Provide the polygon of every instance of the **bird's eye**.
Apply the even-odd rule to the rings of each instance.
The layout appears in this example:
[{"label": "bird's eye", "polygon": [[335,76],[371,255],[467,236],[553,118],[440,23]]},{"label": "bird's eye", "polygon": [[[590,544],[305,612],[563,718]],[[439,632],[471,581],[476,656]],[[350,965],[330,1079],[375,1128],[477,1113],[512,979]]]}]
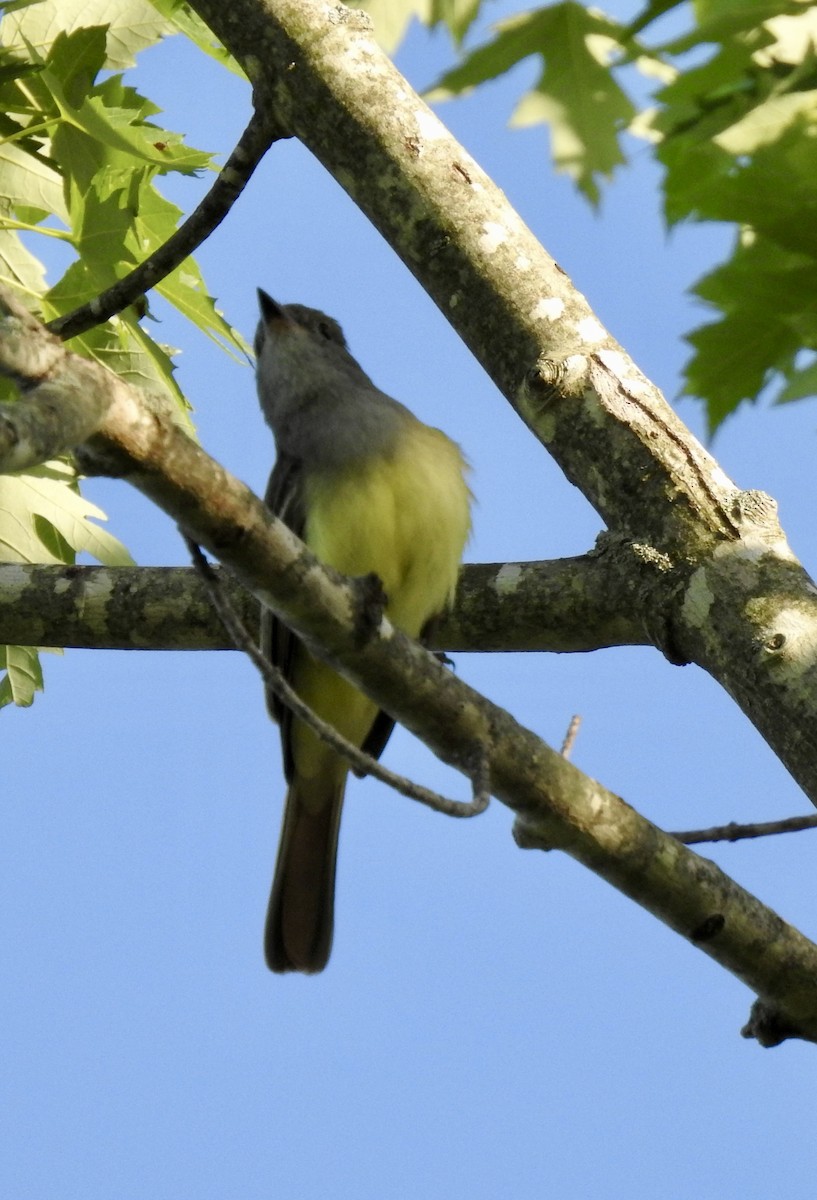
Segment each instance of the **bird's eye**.
[{"label": "bird's eye", "polygon": [[328,340],[332,340],[332,330],[330,325],[324,321],[318,322],[318,330],[322,337]]}]

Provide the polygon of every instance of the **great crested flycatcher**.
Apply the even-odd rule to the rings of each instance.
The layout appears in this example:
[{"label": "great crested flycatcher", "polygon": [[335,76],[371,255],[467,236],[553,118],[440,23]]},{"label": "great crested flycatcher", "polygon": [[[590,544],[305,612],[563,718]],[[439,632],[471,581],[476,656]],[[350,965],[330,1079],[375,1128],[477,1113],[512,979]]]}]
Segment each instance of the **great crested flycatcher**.
[{"label": "great crested flycatcher", "polygon": [[[394,625],[415,638],[452,603],[463,550],[470,530],[470,493],[465,480],[467,465],[459,447],[442,432],[419,421],[408,409],[378,389],[351,355],[338,322],[302,305],[280,305],[259,289],[261,317],[256,336],[257,384],[261,407],[275,438],[277,455],[265,499],[270,509],[303,539],[319,560],[350,576],[377,573],[387,597],[386,614]],[[280,842],[265,931],[265,960],[272,971],[320,972],[327,963],[332,945],[335,863],[348,764],[268,692],[269,709],[280,725],[287,792]],[[261,645],[311,710],[375,758],[382,752],[393,726],[392,719],[352,685],[310,653],[273,614],[262,613]]]}]

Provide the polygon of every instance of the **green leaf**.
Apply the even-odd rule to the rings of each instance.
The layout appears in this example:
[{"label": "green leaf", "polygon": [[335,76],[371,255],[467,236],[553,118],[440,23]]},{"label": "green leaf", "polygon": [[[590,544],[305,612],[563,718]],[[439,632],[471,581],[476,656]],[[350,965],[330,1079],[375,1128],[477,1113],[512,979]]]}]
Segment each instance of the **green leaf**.
[{"label": "green leaf", "polygon": [[41,0],[0,0],[0,19],[3,15],[12,13],[23,9],[35,4],[41,3]]},{"label": "green leaf", "polygon": [[786,129],[784,134],[737,163],[731,158],[729,174],[699,185],[697,200],[697,215],[714,220],[735,222],[765,236],[791,252],[810,255],[817,262],[817,196],[813,182],[817,175],[817,142],[811,122],[799,121]]},{"label": "green leaf", "polygon": [[511,125],[524,126],[542,122],[550,125],[552,153],[556,168],[569,174],[592,203],[599,202],[598,177],[610,178],[615,167],[625,161],[618,139],[635,115],[635,108],[615,81],[608,65],[614,50],[621,45],[622,26],[572,0],[565,0],[544,9],[514,17],[497,24],[494,39],[467,55],[461,64],[443,76],[429,96],[436,101],[464,92],[503,73],[527,57],[538,54],[545,65],[535,88],[521,99],[511,119]]},{"label": "green leaf", "polygon": [[228,323],[216,305],[215,298],[207,293],[205,282],[197,265],[192,258],[188,258],[177,268],[156,286],[156,291],[171,303],[209,338],[224,349],[239,361],[246,361],[247,356],[252,356],[252,349],[238,330]]},{"label": "green leaf", "polygon": [[653,122],[654,128],[669,138],[680,137],[694,141],[706,141],[744,115],[763,96],[759,92],[760,83],[753,70],[753,48],[739,39],[728,43],[705,63],[682,72],[670,83],[659,91],[656,98],[660,105]]},{"label": "green leaf", "polygon": [[[175,170],[189,175],[209,164],[211,156],[183,145],[180,138],[144,121],[146,102],[132,89],[124,89],[118,76],[109,81],[79,103],[70,102],[55,71],[49,65],[41,74],[42,83],[48,87],[63,121],[83,133],[103,154],[103,162],[121,166],[123,159],[152,164],[162,171]],[[83,42],[88,31],[84,30],[73,36]],[[151,112],[157,112],[155,106],[150,105]]]},{"label": "green leaf", "polygon": [[810,398],[817,396],[817,362],[812,361],[808,366],[797,368],[788,373],[788,382],[775,399],[775,404],[782,404],[801,399]]},{"label": "green leaf", "polygon": [[356,0],[355,6],[367,12],[372,19],[374,32],[379,43],[389,53],[393,53],[402,40],[413,17],[432,29],[441,24],[447,28],[456,44],[460,44],[479,13],[483,0]]},{"label": "green leaf", "polygon": [[679,56],[705,43],[727,44],[733,39],[749,31],[758,29],[764,22],[781,15],[803,13],[803,0],[695,0],[696,25],[692,31],[663,45],[660,50]]},{"label": "green leaf", "polygon": [[0,228],[0,281],[30,300],[41,295],[45,287],[45,269],[42,263],[28,251],[16,233],[10,230]]},{"label": "green leaf", "polygon": [[124,546],[108,532],[91,522],[91,518],[104,519],[104,514],[77,491],[77,476],[72,467],[62,461],[53,461],[24,472],[0,476],[0,561],[11,562],[72,563],[79,552],[88,553],[104,565],[130,565],[133,561]]},{"label": "green leaf", "polygon": [[434,27],[440,23],[446,26],[456,44],[461,44],[471,26],[478,16],[483,0],[432,0],[430,21],[430,25]]},{"label": "green leaf", "polygon": [[374,34],[379,44],[390,54],[394,52],[404,36],[410,22],[415,17],[425,24],[429,24],[431,19],[433,0],[356,0],[355,7],[366,11],[372,20]]},{"label": "green leaf", "polygon": [[[140,261],[149,256],[175,232],[182,212],[152,186],[150,168],[126,172],[112,172],[95,177],[87,193],[73,187],[71,192],[81,269],[75,267],[49,295],[50,301],[63,312],[84,303],[122,277]],[[229,325],[217,310],[195,261],[189,257],[154,288],[207,336],[242,361],[250,350],[241,335]],[[124,363],[115,368],[120,374]]]},{"label": "green leaf", "polygon": [[687,338],[696,350],[687,366],[684,392],[706,400],[710,430],[714,430],[743,400],[754,400],[777,373],[784,378],[795,378],[797,356],[804,346],[817,347],[817,261],[805,255],[789,254],[765,240],[748,237],[738,245],[731,259],[701,280],[694,290],[701,298],[720,309],[723,315],[718,321],[693,331]]},{"label": "green leaf", "polygon": [[715,139],[719,146],[734,155],[748,155],[775,142],[796,124],[805,136],[813,137],[817,131],[817,90],[812,90],[771,97],[755,107],[741,119],[718,134]]},{"label": "green leaf", "polygon": [[73,106],[79,106],[92,88],[100,71],[104,68],[106,61],[106,29],[103,25],[80,29],[71,34],[60,33],[51,46],[45,60],[52,75],[58,79],[64,101]]},{"label": "green leaf", "polygon": [[[171,418],[179,422],[188,433],[192,434],[187,402],[179,389],[174,376],[174,366],[167,350],[152,339],[139,323],[139,315],[128,310],[101,326],[96,326],[71,340],[72,349],[96,361],[141,391],[145,400]],[[76,308],[97,294],[98,289],[85,263],[79,262],[72,265],[57,285],[47,293],[42,302],[44,318],[50,320]]]},{"label": "green leaf", "polygon": [[659,147],[658,156],[667,168],[664,183],[664,215],[670,226],[686,218],[704,219],[704,212],[708,199],[717,194],[734,169],[733,159],[712,142],[675,138],[671,138]]},{"label": "green leaf", "polygon": [[43,677],[37,649],[33,647],[19,646],[0,646],[0,668],[5,668],[6,673],[0,681],[0,708],[12,703],[20,707],[27,707],[32,704],[35,691],[43,692]]},{"label": "green leaf", "polygon": [[152,0],[153,7],[165,17],[172,22],[176,29],[190,39],[198,48],[235,74],[244,77],[244,72],[232,55],[219,43],[210,29],[185,0]]},{"label": "green leaf", "polygon": [[148,0],[70,0],[42,0],[23,11],[4,18],[4,41],[29,42],[44,58],[60,34],[95,26],[106,27],[106,57],[103,65],[108,69],[124,69],[135,65],[135,54],[175,31],[174,23],[161,15]]},{"label": "green leaf", "polygon": [[[76,472],[63,461],[53,461],[23,473],[0,476],[0,561],[15,562],[73,563],[77,553],[86,552],[105,565],[130,565],[133,561],[124,546],[108,532],[93,523],[92,519],[104,519],[104,513],[78,493]],[[35,691],[43,688],[41,668],[36,647],[0,646],[0,667],[5,667],[7,673],[0,683],[0,706],[10,703],[28,707],[32,702]]]},{"label": "green leaf", "polygon": [[0,205],[3,211],[13,211],[22,219],[21,214],[35,208],[46,214],[53,214],[67,225],[68,217],[63,194],[63,181],[58,172],[46,162],[29,153],[13,142],[4,142],[0,147]]}]

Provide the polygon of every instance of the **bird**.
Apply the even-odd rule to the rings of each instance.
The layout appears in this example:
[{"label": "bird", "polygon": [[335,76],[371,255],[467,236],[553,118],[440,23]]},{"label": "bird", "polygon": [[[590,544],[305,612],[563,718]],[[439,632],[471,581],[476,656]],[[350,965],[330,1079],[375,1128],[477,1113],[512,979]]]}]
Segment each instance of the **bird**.
[{"label": "bird", "polygon": [[[470,469],[461,448],[441,431],[422,422],[409,409],[377,388],[350,352],[339,323],[318,310],[298,304],[280,304],[258,288],[260,315],[255,341],[257,389],[262,412],[273,433],[276,455],[265,498],[268,508],[298,535],[319,560],[350,577],[376,573],[386,594],[385,615],[398,629],[419,640],[453,601],[460,564],[471,527]],[[267,704],[280,729],[284,772],[287,786],[280,840],[264,935],[265,959],[272,972],[319,973],[328,963],[333,940],[335,879],[339,829],[349,764],[292,714],[268,687]],[[310,652],[269,609],[261,613],[260,647],[310,709],[358,747],[377,759],[385,746],[395,722],[370,699]]]}]

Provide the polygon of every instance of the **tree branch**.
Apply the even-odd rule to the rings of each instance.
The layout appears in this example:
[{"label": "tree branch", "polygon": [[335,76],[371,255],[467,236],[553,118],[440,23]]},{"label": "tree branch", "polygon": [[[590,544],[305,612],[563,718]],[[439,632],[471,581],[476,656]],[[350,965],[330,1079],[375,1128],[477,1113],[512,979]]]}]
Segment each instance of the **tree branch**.
[{"label": "tree branch", "polygon": [[[0,340],[2,344],[2,373],[25,389],[32,390],[26,404],[0,404],[0,470],[6,472],[23,470],[63,453],[69,447],[83,441],[98,428],[109,405],[114,401],[115,389],[106,382],[95,385],[100,368],[90,362],[68,354],[59,339],[49,333],[10,291],[4,288],[0,292]],[[59,380],[56,390],[50,383],[52,377]]]},{"label": "tree branch", "polygon": [[706,842],[727,841],[731,842],[792,832],[799,832],[809,829],[817,828],[817,814],[806,815],[766,822],[760,822],[743,824],[735,822],[700,830],[673,833],[670,835],[687,845]]},{"label": "tree branch", "polygon": [[[194,570],[180,567],[102,567],[0,564],[0,644],[107,649],[177,650],[230,650],[231,643],[213,612]],[[628,610],[623,602],[633,587],[620,558],[593,555],[536,563],[466,564],[461,570],[455,609],[435,624],[428,647],[451,652],[589,651],[605,647],[648,643],[644,622],[632,604]],[[228,576],[222,583],[233,606],[248,626],[257,620],[257,601]]]},{"label": "tree branch", "polygon": [[154,254],[93,300],[50,322],[47,328],[63,340],[68,340],[105,321],[133,303],[173,271],[204,242],[222,221],[240,195],[269,146],[281,135],[267,113],[255,110],[239,141],[219,173],[211,189],[193,212],[178,229]]}]

